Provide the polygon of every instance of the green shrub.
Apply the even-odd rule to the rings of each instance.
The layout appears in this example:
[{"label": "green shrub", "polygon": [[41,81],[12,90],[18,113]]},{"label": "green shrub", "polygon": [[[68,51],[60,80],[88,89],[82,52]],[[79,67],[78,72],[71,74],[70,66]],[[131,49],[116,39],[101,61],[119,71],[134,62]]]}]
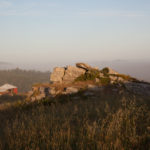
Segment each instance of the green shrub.
[{"label": "green shrub", "polygon": [[119,74],[116,76],[123,78],[125,80],[131,80],[133,78],[128,75],[120,74]]},{"label": "green shrub", "polygon": [[106,77],[102,78],[100,78],[100,80],[101,84],[106,85],[110,84],[110,78]]},{"label": "green shrub", "polygon": [[107,74],[109,73],[109,69],[106,67],[107,68],[103,68],[101,71],[102,73]]},{"label": "green shrub", "polygon": [[103,73],[105,77],[109,77],[109,73],[108,75],[109,71],[109,70],[106,66],[106,68],[103,68],[101,71],[101,73]]},{"label": "green shrub", "polygon": [[84,74],[76,78],[75,81],[82,81],[95,80],[97,78],[99,78],[99,73],[101,73],[97,70],[92,70],[88,72],[87,72]]}]

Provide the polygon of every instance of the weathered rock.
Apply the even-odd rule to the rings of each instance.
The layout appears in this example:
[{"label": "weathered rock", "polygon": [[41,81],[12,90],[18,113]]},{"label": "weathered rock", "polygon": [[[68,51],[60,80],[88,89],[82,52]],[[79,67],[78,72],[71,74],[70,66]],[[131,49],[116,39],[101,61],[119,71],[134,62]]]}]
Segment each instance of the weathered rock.
[{"label": "weathered rock", "polygon": [[31,101],[33,102],[37,100],[36,99],[35,97],[31,97]]},{"label": "weathered rock", "polygon": [[33,91],[29,91],[27,94],[27,97],[31,97],[33,95]]},{"label": "weathered rock", "polygon": [[125,83],[128,82],[128,81],[121,77],[113,75],[110,75],[109,77],[111,81],[111,83],[117,82],[121,82]]},{"label": "weathered rock", "polygon": [[117,72],[112,69],[108,67],[108,74],[113,74],[117,75],[119,73]]},{"label": "weathered rock", "polygon": [[63,78],[63,82],[69,82],[69,83],[74,81],[76,78],[85,73],[85,70],[80,68],[78,68],[74,66],[68,66],[66,70],[65,69],[65,74]]},{"label": "weathered rock", "polygon": [[111,75],[108,77],[112,80],[110,81],[117,81],[118,77],[116,76]]},{"label": "weathered rock", "polygon": [[99,67],[92,67],[92,69],[97,70],[99,70]]},{"label": "weathered rock", "polygon": [[84,74],[89,71],[94,70],[98,70],[98,68],[93,68],[87,64],[81,63],[77,63],[75,68],[75,66],[69,66],[65,68],[59,67],[54,68],[53,72],[50,76],[50,82],[53,83],[68,83],[72,82],[78,77],[83,74]]},{"label": "weathered rock", "polygon": [[31,90],[29,94],[28,92],[28,98],[32,99],[31,100],[31,101],[38,100],[39,100],[46,97],[50,95],[49,90],[50,89],[49,86],[44,85],[40,84],[42,85],[38,84],[40,85],[34,85],[32,88],[32,92]]},{"label": "weathered rock", "polygon": [[116,82],[112,80],[111,79],[110,84],[114,84]]},{"label": "weathered rock", "polygon": [[65,94],[70,94],[77,93],[79,90],[77,88],[73,87],[67,87],[65,91]]},{"label": "weathered rock", "polygon": [[49,92],[51,96],[52,95],[53,96],[54,94],[55,96],[57,92],[55,88],[50,88]]},{"label": "weathered rock", "polygon": [[46,96],[43,92],[42,94],[40,94],[33,96],[30,97],[30,100],[33,102],[37,100],[40,100],[46,97],[47,95]]},{"label": "weathered rock", "polygon": [[54,88],[56,87],[51,87],[49,91],[50,96],[52,96],[52,97],[62,93],[62,90],[58,89]]},{"label": "weathered rock", "polygon": [[55,67],[57,68],[54,68],[53,72],[50,76],[50,82],[55,83],[61,83],[64,75],[65,73],[65,68],[59,67]]},{"label": "weathered rock", "polygon": [[40,100],[46,97],[46,95],[45,94],[41,94],[35,97],[36,100]]},{"label": "weathered rock", "polygon": [[88,86],[88,90],[91,91],[99,91],[100,89],[100,87],[96,85],[93,85],[89,84]]},{"label": "weathered rock", "polygon": [[95,85],[89,84],[87,85],[88,89],[92,89],[98,87]]},{"label": "weathered rock", "polygon": [[126,82],[126,80],[121,77],[118,77],[117,81],[118,79],[118,82]]},{"label": "weathered rock", "polygon": [[90,65],[83,63],[76,63],[76,67],[84,69],[87,71],[91,69],[92,67]]},{"label": "weathered rock", "polygon": [[98,83],[100,82],[100,79],[99,78],[95,78],[95,82]]},{"label": "weathered rock", "polygon": [[99,75],[99,77],[103,78],[104,76],[104,74],[100,72]]}]

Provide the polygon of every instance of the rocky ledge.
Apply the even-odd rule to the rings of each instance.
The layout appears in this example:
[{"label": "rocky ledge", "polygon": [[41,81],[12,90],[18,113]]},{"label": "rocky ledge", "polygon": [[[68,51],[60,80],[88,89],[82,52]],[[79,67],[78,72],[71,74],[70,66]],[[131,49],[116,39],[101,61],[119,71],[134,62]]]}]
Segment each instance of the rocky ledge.
[{"label": "rocky ledge", "polygon": [[54,69],[50,76],[50,83],[48,84],[37,84],[32,87],[32,91],[29,92],[29,99],[35,100],[39,100],[46,97],[53,97],[57,95],[64,94],[72,94],[77,93],[84,90],[86,96],[94,95],[96,91],[96,93],[105,92],[106,87],[112,87],[108,89],[112,92],[116,92],[120,93],[122,89],[128,91],[126,92],[131,92],[135,94],[147,95],[150,96],[150,84],[145,82],[140,81],[134,78],[127,75],[121,74],[117,72],[112,69],[107,67],[100,70],[98,67],[91,67],[90,65],[83,63],[77,63],[76,66],[58,67],[54,68]]},{"label": "rocky ledge", "polygon": [[107,74],[112,75],[111,79],[115,80],[116,78],[113,77],[113,75],[117,75],[118,73],[110,68],[108,68],[108,67],[101,70],[100,71],[98,67],[91,67],[90,65],[83,63],[77,63],[76,66],[59,67],[54,68],[54,69],[50,76],[50,82],[53,83],[70,83],[75,81],[76,79],[82,75],[93,74],[93,75],[97,73],[97,78],[102,77],[106,76],[104,75]]}]

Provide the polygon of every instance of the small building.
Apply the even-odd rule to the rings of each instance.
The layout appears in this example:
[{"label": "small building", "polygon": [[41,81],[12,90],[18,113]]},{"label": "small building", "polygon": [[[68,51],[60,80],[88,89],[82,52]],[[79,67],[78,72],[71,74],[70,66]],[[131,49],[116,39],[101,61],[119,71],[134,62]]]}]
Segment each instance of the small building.
[{"label": "small building", "polygon": [[18,92],[18,88],[16,86],[8,84],[4,84],[3,86],[0,86],[0,95],[16,95]]}]

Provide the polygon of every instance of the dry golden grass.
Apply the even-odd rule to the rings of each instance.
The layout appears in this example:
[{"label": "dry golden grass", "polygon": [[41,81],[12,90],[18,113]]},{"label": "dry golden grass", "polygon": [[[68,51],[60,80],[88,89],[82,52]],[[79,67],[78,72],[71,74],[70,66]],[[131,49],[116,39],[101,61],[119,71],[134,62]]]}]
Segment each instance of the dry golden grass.
[{"label": "dry golden grass", "polygon": [[[109,150],[107,149],[116,150],[139,150],[148,150],[150,146],[150,132],[148,132],[147,128],[150,124],[150,114],[149,105],[143,100],[136,100],[136,98],[129,98],[130,96],[122,98],[122,96],[114,95],[109,96],[107,95],[100,95],[97,99],[90,98],[88,97],[83,99],[82,95],[77,94],[72,96],[61,96],[52,100],[46,100],[39,103],[32,104],[18,104],[0,112],[0,122],[1,120],[0,129],[0,149],[3,150]],[[73,100],[73,96],[80,96],[81,98],[77,100]]]}]

